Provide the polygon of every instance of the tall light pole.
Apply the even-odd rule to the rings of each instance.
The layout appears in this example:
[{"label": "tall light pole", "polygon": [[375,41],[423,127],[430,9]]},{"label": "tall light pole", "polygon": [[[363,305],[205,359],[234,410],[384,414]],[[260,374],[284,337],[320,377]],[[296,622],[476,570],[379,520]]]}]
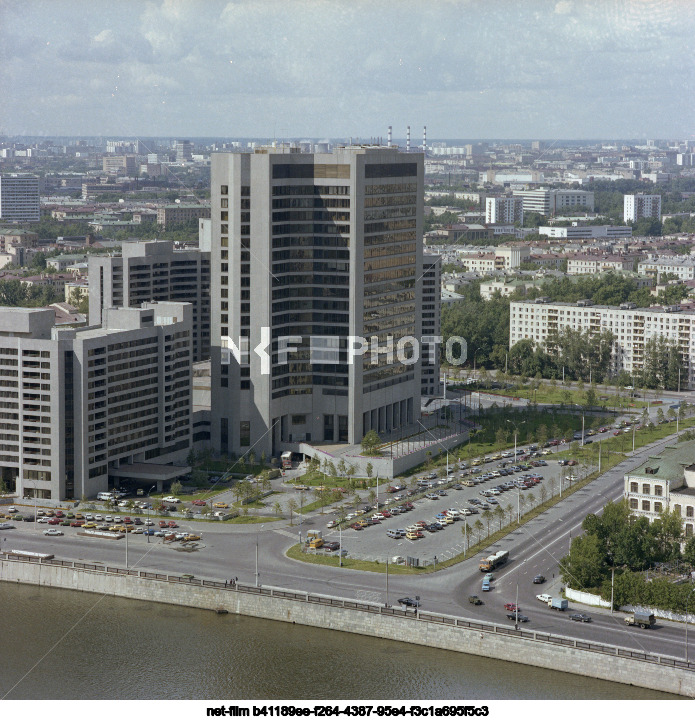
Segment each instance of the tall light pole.
[{"label": "tall light pole", "polygon": [[685,657],[686,663],[689,663],[688,640],[688,604],[690,597],[695,590],[695,586],[689,593],[686,598],[685,609],[686,612],[685,617]]},{"label": "tall light pole", "polygon": [[150,515],[151,499],[150,495],[152,491],[156,488],[156,484],[150,488],[147,494],[148,499],[147,508],[147,522],[148,520],[147,527],[147,543],[150,544],[150,534],[149,532],[151,528],[149,523],[150,519]]},{"label": "tall light pole", "polygon": [[[256,539],[255,565],[255,573],[256,587],[259,587],[259,545],[258,532],[257,530]],[[262,524],[260,530],[262,530],[264,524]]]}]

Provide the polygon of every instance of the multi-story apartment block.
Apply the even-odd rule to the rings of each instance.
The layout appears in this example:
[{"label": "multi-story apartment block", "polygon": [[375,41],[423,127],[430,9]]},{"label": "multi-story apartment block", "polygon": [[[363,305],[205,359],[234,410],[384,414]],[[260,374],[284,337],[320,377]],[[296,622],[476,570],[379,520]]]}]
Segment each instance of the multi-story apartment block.
[{"label": "multi-story apartment block", "polygon": [[521,244],[511,244],[509,245],[501,245],[496,248],[494,252],[480,253],[474,253],[461,255],[461,261],[466,268],[471,272],[487,273],[497,270],[503,270],[517,268],[530,257],[530,246]]},{"label": "multi-story apartment block", "polygon": [[437,339],[441,336],[441,276],[442,256],[437,254],[424,253],[423,258],[422,299],[422,333],[423,339],[430,338],[427,346],[423,348],[421,376],[421,393],[425,396],[438,396],[440,392],[440,358],[441,348]]},{"label": "multi-story apartment block", "polygon": [[136,156],[132,155],[109,155],[102,158],[102,169],[104,173],[115,175],[135,176],[136,172]]},{"label": "multi-story apartment block", "polygon": [[199,361],[210,357],[210,247],[202,245],[199,249],[175,250],[172,241],[145,241],[123,244],[121,256],[90,255],[88,259],[89,295],[89,325],[101,324],[105,309],[124,306],[137,307],[144,303],[155,301],[170,301],[191,303],[192,309],[192,340],[194,361]]},{"label": "multi-story apartment block", "polygon": [[523,198],[512,196],[506,196],[502,197],[486,197],[486,209],[485,222],[488,224],[509,223],[507,224],[523,223]]},{"label": "multi-story apartment block", "polygon": [[0,221],[19,222],[40,221],[40,182],[37,176],[22,174],[0,174]]},{"label": "multi-story apartment block", "polygon": [[[108,309],[104,314],[103,327],[54,328],[54,309],[2,308],[0,312],[0,469],[3,479],[18,495],[56,500],[92,496],[129,475],[129,465],[150,461],[159,464],[185,460],[191,444],[191,309],[187,304],[151,304],[141,309]],[[160,480],[182,471],[161,466]]]},{"label": "multi-story apartment block", "polygon": [[574,225],[569,227],[555,226],[541,226],[537,229],[539,234],[548,236],[550,238],[558,238],[570,240],[579,239],[608,238],[627,238],[632,237],[632,226],[603,226],[581,225]]},{"label": "multi-story apartment block", "polygon": [[634,222],[643,218],[652,218],[661,219],[661,195],[633,194],[626,194],[624,197],[624,222]]},{"label": "multi-story apartment block", "polygon": [[551,303],[541,298],[531,301],[514,301],[510,303],[510,347],[522,339],[532,339],[536,345],[545,346],[550,335],[567,327],[577,330],[596,332],[611,331],[615,337],[611,363],[615,372],[624,370],[630,373],[641,371],[643,367],[645,343],[652,338],[662,337],[678,344],[682,361],[686,372],[681,387],[695,388],[695,311],[681,311],[679,306],[643,308],[637,308],[634,303],[625,303],[620,306],[599,306],[586,299],[574,303]]},{"label": "multi-story apartment block", "polygon": [[684,443],[678,446],[666,446],[659,455],[650,456],[645,463],[624,476],[624,495],[633,514],[646,517],[651,521],[657,518],[662,511],[677,512],[683,521],[684,534],[686,538],[692,537],[695,524],[695,449],[692,443]]},{"label": "multi-story apartment block", "polygon": [[182,223],[203,218],[211,218],[210,214],[211,210],[209,205],[189,204],[172,204],[161,207],[157,209],[157,224],[166,228],[172,224],[177,223]]},{"label": "multi-story apartment block", "polygon": [[[422,278],[423,155],[382,147],[342,147],[330,153],[301,154],[294,148],[281,147],[248,153],[217,153],[212,155],[212,293],[211,432],[212,446],[224,452],[276,454],[285,450],[299,451],[299,443],[358,443],[370,429],[382,433],[412,427],[419,418],[421,383],[420,354],[410,356],[411,338],[421,340]],[[226,354],[224,346],[243,344],[247,340],[251,353]],[[360,338],[370,339],[363,355]]]},{"label": "multi-story apartment block", "polygon": [[680,280],[691,280],[695,279],[695,258],[687,256],[676,258],[660,258],[642,261],[638,265],[638,272],[641,274],[655,276],[659,281],[663,275],[674,275]]},{"label": "multi-story apartment block", "polygon": [[572,210],[581,210],[590,212],[594,210],[594,193],[590,191],[542,188],[537,190],[513,191],[513,196],[523,198],[523,213],[536,212],[546,216],[554,215],[561,211]]}]

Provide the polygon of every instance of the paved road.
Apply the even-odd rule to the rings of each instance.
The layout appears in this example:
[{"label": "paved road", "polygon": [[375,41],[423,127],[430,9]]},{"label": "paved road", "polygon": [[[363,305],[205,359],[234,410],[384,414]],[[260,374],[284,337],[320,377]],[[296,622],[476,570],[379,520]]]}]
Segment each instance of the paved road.
[{"label": "paved road", "polygon": [[[549,610],[535,599],[535,594],[546,588],[531,584],[532,575],[542,573],[552,580],[559,560],[567,551],[570,536],[580,532],[581,520],[587,513],[599,510],[607,500],[621,497],[623,473],[646,460],[653,447],[641,451],[580,491],[565,499],[530,523],[505,537],[501,543],[491,549],[504,548],[510,551],[510,562],[500,571],[489,594],[481,594],[477,557],[431,575],[417,577],[389,574],[389,603],[404,595],[420,595],[424,609],[507,624],[503,603],[515,600],[518,581],[520,607],[530,618],[529,628],[663,653],[683,657],[684,626],[661,621],[658,628],[646,631],[624,627],[618,614],[611,618],[609,611],[589,610],[595,621],[590,624],[573,623],[563,614]],[[317,566],[287,559],[283,553],[298,540],[297,534],[314,526],[319,517],[312,517],[299,526],[289,527],[285,522],[234,527],[192,521],[181,525],[203,533],[203,546],[198,550],[187,552],[153,538],[149,544],[143,536],[130,536],[128,540],[128,560],[131,567],[175,573],[193,573],[199,577],[222,579],[236,576],[244,583],[254,583],[256,579],[256,548],[258,544],[260,584],[328,594],[346,598],[384,602],[386,598],[386,574],[363,573],[343,568],[333,567]],[[43,537],[44,526],[21,523],[17,529],[0,532],[0,542],[3,549],[48,550],[60,558],[125,565],[125,542],[78,537],[73,529],[67,529],[64,538]],[[477,607],[468,604],[467,598],[472,592],[484,597],[485,605]],[[660,447],[671,441],[665,439],[655,446]]]}]

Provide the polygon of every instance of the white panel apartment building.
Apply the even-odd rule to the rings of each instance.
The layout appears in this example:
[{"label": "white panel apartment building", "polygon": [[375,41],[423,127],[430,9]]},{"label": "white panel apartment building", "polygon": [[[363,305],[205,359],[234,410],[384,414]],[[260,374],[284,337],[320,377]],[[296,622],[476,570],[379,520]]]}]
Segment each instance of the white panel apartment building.
[{"label": "white panel apartment building", "polygon": [[594,193],[590,191],[542,188],[537,190],[513,191],[513,196],[523,198],[523,213],[536,212],[546,216],[554,215],[561,211],[573,210],[594,211]]},{"label": "white panel apartment building", "polygon": [[0,473],[4,482],[19,495],[54,500],[89,498],[113,485],[109,478],[126,464],[184,462],[191,446],[191,305],[161,302],[137,309],[127,308],[105,310],[103,327],[56,328],[54,309],[0,308]]},{"label": "white panel apartment building", "polygon": [[532,339],[536,345],[544,346],[550,333],[567,327],[577,330],[599,332],[609,329],[615,336],[613,355],[613,371],[625,370],[630,373],[642,370],[645,343],[651,338],[661,336],[679,343],[687,375],[682,380],[682,387],[695,388],[695,364],[692,357],[695,352],[695,312],[674,310],[679,306],[662,308],[637,308],[633,303],[625,303],[620,306],[597,306],[586,300],[573,303],[552,303],[537,299],[533,301],[516,301],[510,303],[510,347],[522,339]]},{"label": "white panel apartment building", "polygon": [[614,226],[574,225],[569,227],[561,226],[539,226],[538,233],[552,238],[572,240],[577,239],[610,238],[627,238],[632,237],[632,228],[629,226]]},{"label": "white panel apartment building", "polygon": [[624,197],[624,222],[632,222],[644,218],[652,218],[661,219],[661,195],[633,194],[626,194]]},{"label": "white panel apartment building", "polygon": [[502,197],[490,197],[486,198],[486,215],[485,220],[486,224],[493,224],[504,223],[506,224],[523,223],[523,199],[515,196],[506,196]]}]

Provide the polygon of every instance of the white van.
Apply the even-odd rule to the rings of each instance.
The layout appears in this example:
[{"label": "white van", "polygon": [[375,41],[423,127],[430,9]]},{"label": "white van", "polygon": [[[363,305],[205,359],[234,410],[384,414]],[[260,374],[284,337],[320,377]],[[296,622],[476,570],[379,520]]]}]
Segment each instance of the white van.
[{"label": "white van", "polygon": [[99,492],[97,495],[97,500],[104,501],[108,501],[114,499],[114,494],[110,492]]}]

